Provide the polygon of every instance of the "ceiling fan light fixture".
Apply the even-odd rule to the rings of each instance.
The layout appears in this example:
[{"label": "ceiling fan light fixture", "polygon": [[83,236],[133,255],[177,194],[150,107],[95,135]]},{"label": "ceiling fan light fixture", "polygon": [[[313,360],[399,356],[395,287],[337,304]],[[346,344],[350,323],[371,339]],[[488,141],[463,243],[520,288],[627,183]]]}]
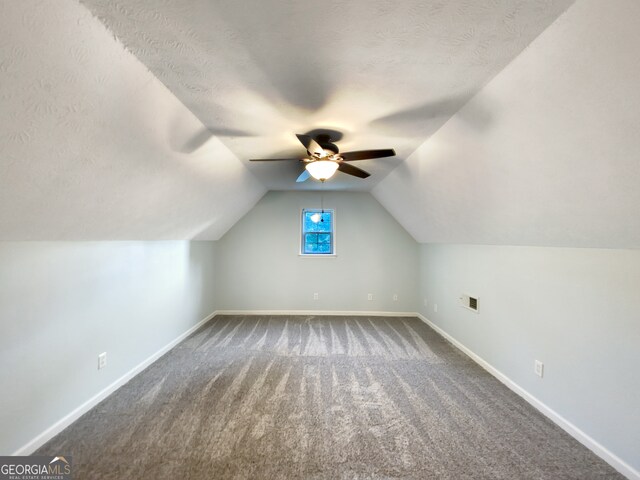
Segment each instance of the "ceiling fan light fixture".
[{"label": "ceiling fan light fixture", "polygon": [[312,162],[307,163],[305,167],[311,176],[317,180],[324,181],[332,177],[338,168],[338,163],[334,161],[328,160],[317,160]]},{"label": "ceiling fan light fixture", "polygon": [[363,150],[340,153],[336,145],[330,142],[330,137],[324,134],[316,136],[317,141],[308,135],[296,134],[297,138],[306,149],[308,157],[300,158],[251,159],[250,161],[293,161],[305,164],[305,170],[296,178],[296,183],[301,183],[307,180],[310,176],[322,182],[330,178],[335,174],[336,170],[340,170],[342,173],[364,179],[370,177],[369,173],[347,162],[354,160],[366,160],[394,156],[396,152],[392,149]]}]

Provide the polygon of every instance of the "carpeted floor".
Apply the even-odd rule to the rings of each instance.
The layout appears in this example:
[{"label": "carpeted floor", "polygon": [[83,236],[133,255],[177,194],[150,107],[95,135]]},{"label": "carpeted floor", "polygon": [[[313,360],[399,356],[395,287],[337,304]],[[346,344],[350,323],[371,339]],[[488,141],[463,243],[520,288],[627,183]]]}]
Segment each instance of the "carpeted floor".
[{"label": "carpeted floor", "polygon": [[340,479],[382,478],[387,479],[595,479],[623,477],[436,334],[417,318],[352,317],[218,316],[44,446],[36,454],[73,455],[74,480],[89,479]]}]

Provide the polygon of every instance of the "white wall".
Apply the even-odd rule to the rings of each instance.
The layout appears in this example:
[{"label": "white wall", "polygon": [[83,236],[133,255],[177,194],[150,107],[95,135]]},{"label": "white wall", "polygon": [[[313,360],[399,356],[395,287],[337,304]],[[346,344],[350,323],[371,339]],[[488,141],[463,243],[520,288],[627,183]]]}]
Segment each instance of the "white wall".
[{"label": "white wall", "polygon": [[[453,245],[421,245],[421,313],[509,378],[634,468],[640,471],[640,297],[640,250],[623,250]],[[480,309],[477,314],[461,307],[458,299],[461,294],[478,295]],[[533,374],[534,358],[544,362],[544,378],[540,379]],[[424,298],[428,298],[428,307],[424,307]]]},{"label": "white wall", "polygon": [[[214,311],[214,242],[5,242],[0,244],[0,380],[2,394],[0,398],[0,455],[11,454]],[[97,355],[105,350],[109,356],[106,369],[97,370]]]},{"label": "white wall", "polygon": [[[640,88],[640,2],[633,0],[578,0],[409,158],[373,189],[372,193],[419,242],[431,244],[421,246],[421,294],[432,303],[423,313],[450,335],[634,468],[640,471],[640,250],[631,250],[640,246]],[[480,311],[477,315],[457,305],[462,292],[480,296]],[[533,375],[533,358],[544,361],[547,371],[542,381]]]},{"label": "white wall", "polygon": [[432,243],[524,245],[615,248],[636,248],[640,247],[640,91],[640,2],[633,0],[578,0],[446,124],[373,190],[373,194],[419,242]]},{"label": "white wall", "polygon": [[[324,192],[324,207],[335,209],[337,256],[330,258],[312,258],[299,256],[301,208],[320,208],[320,192],[282,192],[272,191],[263,197],[254,208],[218,241],[217,276],[224,279],[216,288],[218,310],[262,310],[415,311],[418,274],[418,245],[409,235],[380,205],[369,193]],[[374,293],[374,301],[367,301],[367,293]],[[314,292],[319,293],[319,300],[313,301]],[[393,293],[398,293],[398,301],[392,301]]]}]

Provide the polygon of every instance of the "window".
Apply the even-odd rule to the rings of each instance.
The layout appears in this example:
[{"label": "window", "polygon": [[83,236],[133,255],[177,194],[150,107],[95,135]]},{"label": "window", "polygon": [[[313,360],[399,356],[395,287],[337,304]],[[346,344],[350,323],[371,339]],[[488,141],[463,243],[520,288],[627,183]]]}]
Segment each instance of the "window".
[{"label": "window", "polygon": [[302,214],[301,251],[301,255],[335,255],[334,236],[334,210],[303,209]]}]

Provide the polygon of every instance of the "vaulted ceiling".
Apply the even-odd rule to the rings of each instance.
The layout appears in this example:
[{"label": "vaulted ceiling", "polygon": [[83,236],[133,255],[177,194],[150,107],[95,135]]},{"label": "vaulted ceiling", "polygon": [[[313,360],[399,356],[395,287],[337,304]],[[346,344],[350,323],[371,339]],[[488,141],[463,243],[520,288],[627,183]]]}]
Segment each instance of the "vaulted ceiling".
[{"label": "vaulted ceiling", "polygon": [[640,204],[637,131],[640,103],[635,85],[640,72],[638,10],[633,0],[619,0],[616,10],[593,0],[527,0],[331,1],[327,2],[199,0],[93,0],[54,2],[27,0],[0,4],[0,240],[217,239],[269,189],[315,189],[318,182],[294,183],[302,167],[296,163],[249,163],[250,158],[301,156],[305,153],[293,134],[331,131],[342,151],[394,147],[398,156],[357,163],[373,174],[367,181],[337,174],[325,188],[370,191],[418,241],[544,245],[640,246],[640,221],[628,206]]},{"label": "vaulted ceiling", "polygon": [[[248,163],[249,158],[303,156],[305,152],[293,134],[325,129],[335,131],[341,151],[395,147],[396,157],[357,163],[373,175],[366,181],[339,173],[331,183],[333,189],[369,190],[430,136],[477,91],[516,56],[570,4],[570,0],[535,1],[527,0],[501,0],[483,3],[473,0],[373,0],[320,2],[281,0],[240,1],[176,0],[161,2],[154,0],[82,0],[85,4],[209,130],[195,137],[189,148],[196,148],[212,134],[218,138],[270,189],[318,188],[318,182],[294,183],[303,167],[296,163]],[[483,124],[481,111],[468,121]]]},{"label": "vaulted ceiling", "polygon": [[[418,241],[432,243],[461,243],[571,247],[640,248],[640,88],[640,3],[636,0],[616,0],[615,5],[597,0],[579,0],[412,155],[373,189],[373,194]],[[484,111],[484,123],[479,130],[466,120],[477,111]]]}]

